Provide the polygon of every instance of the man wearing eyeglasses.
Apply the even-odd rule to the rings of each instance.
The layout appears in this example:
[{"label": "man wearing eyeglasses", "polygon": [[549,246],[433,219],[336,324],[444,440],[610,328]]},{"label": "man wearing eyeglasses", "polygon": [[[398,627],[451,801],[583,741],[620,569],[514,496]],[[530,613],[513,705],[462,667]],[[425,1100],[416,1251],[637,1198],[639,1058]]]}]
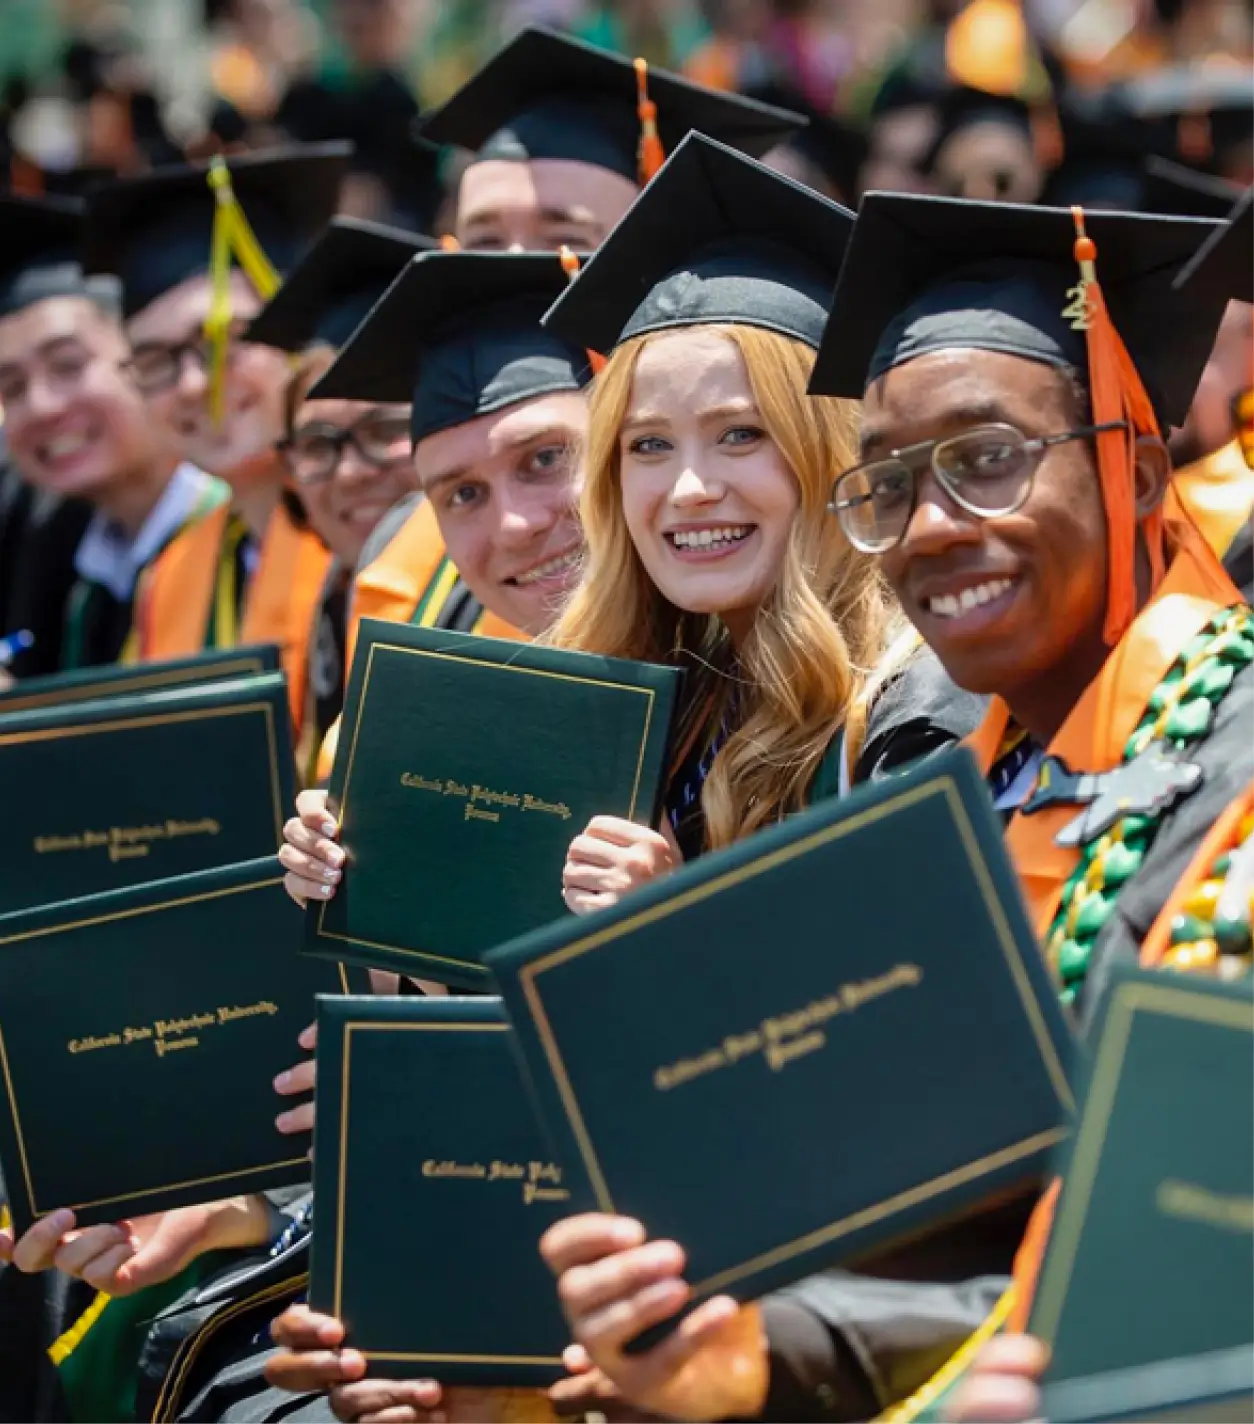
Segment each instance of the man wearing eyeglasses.
[{"label": "man wearing eyeglasses", "polygon": [[[812,382],[811,393],[863,398],[863,463],[835,478],[830,506],[854,546],[878,554],[903,607],[959,687],[991,697],[986,720],[969,742],[991,779],[1026,900],[1063,998],[1086,1018],[1114,964],[1125,963],[1215,973],[1249,972],[1251,932],[1231,931],[1173,915],[1176,886],[1195,877],[1211,828],[1245,797],[1254,774],[1254,615],[1174,496],[1164,432],[1184,419],[1236,275],[1218,268],[1181,298],[1172,282],[1214,225],[1210,223],[872,193],[863,199]],[[723,1297],[707,1302],[659,1347],[631,1355],[623,1347],[682,1300],[683,1243],[648,1241],[640,1223],[598,1214],[557,1223],[542,1242],[582,1357],[636,1406],[678,1418],[867,1419],[890,1407],[902,1423],[936,1417],[955,1369],[947,1359],[975,1329],[1022,1328],[1050,1219],[1044,1202],[1015,1262],[1021,1280],[985,1276],[959,1226],[936,1235],[927,1276],[880,1261],[813,1277],[747,1308]]]},{"label": "man wearing eyeglasses", "polygon": [[134,593],[139,574],[187,524],[225,499],[226,487],[190,464],[179,462],[172,443],[154,430],[142,400],[124,369],[128,349],[120,323],[117,283],[108,277],[85,277],[76,259],[82,221],[81,205],[68,200],[38,200],[12,196],[0,198],[0,394],[9,459],[26,485],[46,498],[90,504],[73,555],[72,570],[47,567],[49,551],[34,533],[30,547],[11,550],[14,606],[5,615],[15,630],[33,628],[36,637],[24,670],[33,673],[113,662],[120,655],[131,625]]}]

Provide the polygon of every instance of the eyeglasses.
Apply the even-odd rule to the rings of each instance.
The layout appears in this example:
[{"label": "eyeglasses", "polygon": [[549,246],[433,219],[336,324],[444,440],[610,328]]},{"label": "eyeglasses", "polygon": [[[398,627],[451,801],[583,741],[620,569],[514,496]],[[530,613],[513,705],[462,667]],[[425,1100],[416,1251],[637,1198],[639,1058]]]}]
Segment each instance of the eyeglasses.
[{"label": "eyeglasses", "polygon": [[[198,335],[191,339],[177,343],[146,342],[135,346],[123,367],[129,372],[143,395],[154,395],[170,389],[179,382],[189,356],[204,371],[209,371],[212,359],[212,344],[204,335]],[[228,364],[239,347],[246,344],[238,339],[245,325],[241,324],[228,333],[226,359]]]},{"label": "eyeglasses", "polygon": [[962,509],[979,518],[1005,516],[1019,509],[1029,497],[1037,468],[1049,448],[1126,427],[1126,422],[1108,422],[1031,440],[1010,424],[984,424],[946,439],[921,442],[847,470],[835,479],[829,504],[851,545],[866,553],[884,553],[901,541],[917,506],[919,471],[928,467],[945,493]]},{"label": "eyeglasses", "polygon": [[319,421],[302,426],[277,443],[276,448],[293,478],[300,485],[312,485],[328,481],[334,477],[350,445],[364,463],[378,468],[407,457],[410,449],[410,424],[407,414],[375,411],[362,416],[352,427],[344,428]]}]

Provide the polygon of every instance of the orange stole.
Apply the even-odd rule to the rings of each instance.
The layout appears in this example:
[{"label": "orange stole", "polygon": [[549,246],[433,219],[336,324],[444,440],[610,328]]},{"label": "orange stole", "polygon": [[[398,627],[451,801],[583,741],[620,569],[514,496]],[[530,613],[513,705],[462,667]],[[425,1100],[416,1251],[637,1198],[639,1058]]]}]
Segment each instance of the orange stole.
[{"label": "orange stole", "polygon": [[[1150,697],[1184,647],[1218,611],[1243,601],[1212,550],[1191,524],[1172,521],[1168,525],[1168,536],[1177,551],[1162,582],[1108,658],[1046,750],[1078,772],[1102,772],[1120,764],[1126,742],[1142,718]],[[1075,814],[1075,808],[1059,805],[1026,817],[1016,813],[1005,835],[1038,937],[1043,941],[1056,915],[1062,889],[1079,859],[1079,851],[1057,846],[1053,837]],[[1058,1197],[1059,1183],[1055,1182],[1039,1200],[1014,1263],[1015,1297],[1008,1327],[1013,1332],[1025,1329]],[[1001,699],[994,698],[983,724],[967,741],[987,774],[1007,727],[1009,711]]]},{"label": "orange stole", "polygon": [[1222,559],[1254,507],[1254,471],[1246,462],[1239,439],[1235,438],[1218,450],[1176,472],[1173,481],[1177,495],[1216,555]]},{"label": "orange stole", "polygon": [[[313,532],[298,529],[280,506],[267,523],[257,567],[248,587],[239,639],[242,644],[273,643],[279,647],[282,667],[287,675],[293,723],[298,730],[304,712],[309,638],[331,556]],[[137,661],[155,661],[191,655],[204,650],[230,508],[225,504],[176,536],[146,573],[139,595]]]},{"label": "orange stole", "polygon": [[[378,557],[358,574],[352,586],[346,634],[346,667],[351,667],[360,620],[367,617],[402,623],[411,622],[423,598],[446,557],[446,549],[432,507],[425,499],[409,516]],[[526,641],[524,634],[485,608],[474,629],[477,634],[515,641]],[[320,780],[328,779],[332,767],[340,722],[338,718],[326,735],[318,755],[317,774]]]},{"label": "orange stole", "polygon": [[[1061,757],[1074,772],[1103,772],[1120,764],[1126,743],[1143,716],[1150,697],[1184,647],[1219,609],[1241,603],[1241,596],[1206,543],[1189,524],[1172,522],[1168,529],[1177,551],[1159,588],[1114,649],[1048,747],[1047,754]],[[1005,835],[1037,934],[1043,940],[1055,917],[1063,887],[1080,857],[1077,850],[1058,846],[1053,837],[1076,813],[1074,807],[1054,806],[1028,817],[1015,814]],[[1009,721],[1009,710],[1001,698],[993,698],[984,722],[967,741],[985,773],[991,768]]]}]

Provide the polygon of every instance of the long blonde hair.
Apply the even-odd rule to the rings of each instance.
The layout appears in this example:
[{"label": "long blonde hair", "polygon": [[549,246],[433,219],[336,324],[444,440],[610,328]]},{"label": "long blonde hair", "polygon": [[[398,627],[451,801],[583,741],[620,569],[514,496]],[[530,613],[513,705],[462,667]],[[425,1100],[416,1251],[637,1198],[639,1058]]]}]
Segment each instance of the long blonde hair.
[{"label": "long blonde hair", "polygon": [[741,354],[764,426],[797,480],[801,500],[775,589],[756,616],[752,632],[736,657],[726,630],[715,616],[683,612],[665,599],[645,572],[622,514],[620,437],[640,352],[663,333],[647,334],[624,343],[611,357],[593,385],[581,513],[587,548],[583,575],[549,638],[558,645],[620,657],[683,664],[688,672],[678,731],[680,756],[718,729],[734,696],[736,725],[714,758],[701,793],[709,848],[723,846],[805,804],[808,788],[836,731],[843,726],[853,755],[865,732],[865,689],[890,635],[891,604],[874,558],[851,549],[827,508],[832,477],[856,459],[856,403],[805,395],[815,353],[799,341],[747,325],[719,325],[708,328],[734,343]]}]

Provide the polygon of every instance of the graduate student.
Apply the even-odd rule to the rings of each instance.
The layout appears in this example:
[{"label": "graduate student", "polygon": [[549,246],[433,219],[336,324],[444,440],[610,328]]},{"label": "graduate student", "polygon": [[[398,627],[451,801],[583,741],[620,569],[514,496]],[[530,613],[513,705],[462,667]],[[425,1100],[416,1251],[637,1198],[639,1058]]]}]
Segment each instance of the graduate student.
[{"label": "graduate student", "polygon": [[[904,609],[959,686],[992,696],[985,722],[969,740],[1009,821],[1007,840],[1062,998],[1083,1010],[1098,996],[1112,964],[1148,958],[1179,883],[1215,821],[1254,777],[1254,632],[1250,610],[1192,524],[1177,517],[1163,430],[1183,420],[1227,299],[1224,282],[1202,284],[1184,302],[1170,287],[1207,228],[1192,221],[873,194],[863,200],[811,388],[818,395],[864,396],[860,460],[833,480],[832,507],[851,544],[877,556]],[[772,1298],[745,1308],[724,1297],[706,1303],[661,1347],[629,1357],[622,1344],[684,1304],[682,1243],[647,1241],[640,1223],[589,1215],[554,1226],[543,1245],[578,1342],[620,1393],[641,1407],[677,1417],[864,1418],[912,1396],[897,1418],[923,1418],[947,1388],[934,1330],[919,1327],[943,1296],[976,1298],[978,1268],[956,1256],[940,1273],[879,1279],[832,1271],[792,1287],[787,1318]],[[1022,1279],[985,1317],[987,1334],[1027,1309],[1047,1205],[1017,1266]],[[1100,776],[1099,798],[1076,794],[1080,774]],[[1065,831],[1103,797],[1076,840]]]},{"label": "graduate student", "polygon": [[579,913],[603,907],[634,886],[709,848],[726,845],[822,796],[906,762],[967,731],[974,703],[954,693],[930,658],[906,666],[910,643],[894,638],[894,615],[874,561],[853,550],[825,512],[830,474],[853,456],[857,409],[851,402],[809,401],[804,392],[852,216],[843,208],[700,135],[690,135],[546,319],[546,325],[609,355],[593,389],[581,516],[588,545],[582,580],[550,636],[557,645],[685,667],[685,687],[662,829],[599,816],[573,841],[563,876],[565,903]]},{"label": "graduate student", "polygon": [[710,89],[538,26],[526,26],[420,126],[420,135],[429,142],[472,150],[471,161],[460,179],[453,236],[465,250],[593,250],[599,245],[674,147],[694,129],[758,158],[807,124],[804,115],[736,95]]},{"label": "graduate student", "polygon": [[14,588],[14,618],[39,631],[26,671],[50,671],[116,661],[130,631],[136,581],[143,570],[183,528],[218,505],[227,493],[221,483],[177,457],[172,443],[155,430],[124,367],[128,353],[120,322],[120,294],[115,277],[85,275],[77,259],[83,226],[82,206],[74,200],[2,196],[0,200],[0,390],[8,460],[27,486],[51,499],[83,500],[92,507],[72,554],[72,570],[44,567],[52,551],[27,561],[19,547],[5,551],[15,573],[30,580],[30,592]]},{"label": "graduate student", "polygon": [[[578,455],[586,433],[585,385],[591,373],[587,351],[541,329],[540,318],[570,280],[556,254],[429,253],[415,258],[310,394],[317,399],[412,403],[410,417],[413,457],[410,477],[439,541],[423,550],[423,529],[410,518],[394,541],[399,552],[368,602],[360,578],[354,591],[353,620],[364,614],[503,637],[535,636],[549,627],[575,578],[582,541],[575,514]],[[294,899],[321,896],[338,881],[342,852],[324,837],[325,792],[307,791],[298,800],[298,816],[285,827],[286,844],[280,853]]]},{"label": "graduate student", "polygon": [[[128,369],[147,402],[152,419],[172,437],[185,459],[228,482],[232,499],[169,546],[146,574],[137,602],[137,661],[166,658],[245,643],[273,642],[279,645],[297,723],[303,710],[305,651],[329,555],[312,533],[297,529],[279,503],[285,475],[273,445],[282,433],[282,401],[290,368],[284,353],[242,339],[243,330],[264,302],[256,283],[274,281],[333,214],[348,150],[341,144],[261,153],[228,161],[225,186],[211,187],[206,165],[183,165],[116,182],[93,191],[88,208],[84,266],[120,275],[127,334],[132,348]],[[226,211],[247,221],[253,240],[230,254],[247,253],[251,274],[225,257],[215,268],[210,260],[215,224]],[[220,346],[211,335],[216,328],[226,337]]]},{"label": "graduate student", "polygon": [[247,340],[289,353],[295,359],[283,398],[283,433],[276,445],[289,483],[282,495],[283,506],[295,525],[311,529],[331,555],[310,629],[299,766],[307,768],[342,707],[345,681],[348,590],[368,540],[384,516],[409,491],[410,441],[408,403],[309,399],[311,389],[332,365],[338,350],[415,254],[437,247],[432,239],[362,220],[336,217],[303,255],[275,295],[246,329]]}]

